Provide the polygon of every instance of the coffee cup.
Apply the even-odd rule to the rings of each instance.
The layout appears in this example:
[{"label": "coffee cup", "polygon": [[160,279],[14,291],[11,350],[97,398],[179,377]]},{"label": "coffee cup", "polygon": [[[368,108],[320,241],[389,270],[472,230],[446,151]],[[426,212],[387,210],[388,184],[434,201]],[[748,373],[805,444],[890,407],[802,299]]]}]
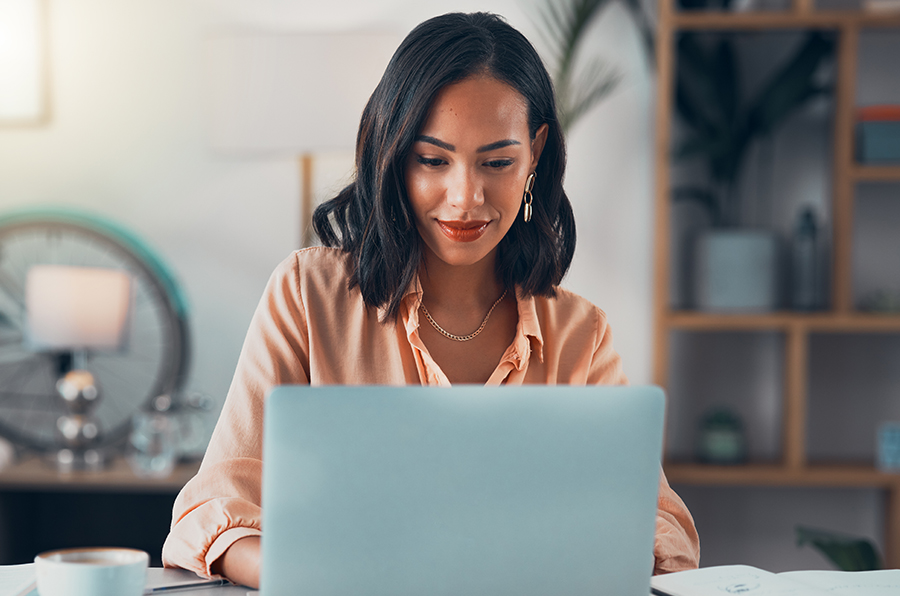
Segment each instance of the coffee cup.
[{"label": "coffee cup", "polygon": [[35,557],[37,589],[40,596],[142,596],[145,587],[149,555],[144,551],[125,548],[76,548],[45,552]]}]

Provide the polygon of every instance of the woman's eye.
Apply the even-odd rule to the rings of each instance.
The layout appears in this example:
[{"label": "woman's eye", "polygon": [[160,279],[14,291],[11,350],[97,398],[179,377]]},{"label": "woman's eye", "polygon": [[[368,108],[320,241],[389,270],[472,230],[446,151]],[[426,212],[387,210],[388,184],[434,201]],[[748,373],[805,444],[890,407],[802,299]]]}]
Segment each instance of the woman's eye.
[{"label": "woman's eye", "polygon": [[486,165],[491,168],[499,169],[511,166],[513,163],[513,161],[508,159],[499,159],[497,160],[493,160],[486,162],[485,166]]},{"label": "woman's eye", "polygon": [[446,163],[443,159],[437,158],[429,158],[421,156],[417,156],[418,163],[431,167],[436,167],[442,165]]}]

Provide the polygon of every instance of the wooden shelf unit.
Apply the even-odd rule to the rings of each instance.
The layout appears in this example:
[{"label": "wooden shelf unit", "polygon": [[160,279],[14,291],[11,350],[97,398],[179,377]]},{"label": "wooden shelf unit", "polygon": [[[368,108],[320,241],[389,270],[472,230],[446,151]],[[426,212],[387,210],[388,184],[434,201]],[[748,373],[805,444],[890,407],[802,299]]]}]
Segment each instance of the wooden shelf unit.
[{"label": "wooden shelf unit", "polygon": [[[856,90],[859,35],[864,28],[900,28],[900,15],[857,12],[815,11],[812,0],[794,0],[793,9],[780,12],[744,13],[676,11],[675,0],[660,0],[657,42],[658,83],[657,87],[655,159],[656,181],[655,209],[654,382],[665,387],[668,381],[670,336],[673,331],[717,332],[776,332],[785,334],[782,457],[780,463],[717,466],[667,461],[665,470],[670,482],[712,486],[800,486],[872,488],[886,491],[885,536],[886,564],[900,569],[900,474],[885,473],[868,466],[810,464],[806,455],[808,374],[810,334],[819,333],[900,333],[900,316],[856,312],[852,303],[852,247],[855,186],[859,183],[900,183],[900,166],[877,166],[857,164],[854,158],[854,128],[856,121]],[[809,313],[786,311],[761,314],[727,315],[671,310],[669,281],[671,225],[670,160],[675,74],[675,44],[677,32],[688,30],[737,31],[791,30],[816,29],[835,31],[837,38],[832,197],[832,264],[831,311]]]}]

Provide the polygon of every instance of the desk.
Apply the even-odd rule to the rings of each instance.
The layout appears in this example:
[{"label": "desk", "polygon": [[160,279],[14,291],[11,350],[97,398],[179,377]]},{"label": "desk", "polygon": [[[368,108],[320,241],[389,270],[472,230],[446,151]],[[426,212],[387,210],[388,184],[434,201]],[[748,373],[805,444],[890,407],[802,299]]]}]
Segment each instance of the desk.
[{"label": "desk", "polygon": [[135,476],[124,459],[113,460],[109,467],[97,472],[79,471],[62,474],[33,455],[0,472],[0,564],[17,564],[31,562],[36,554],[51,549],[85,546],[126,546],[147,551],[151,557],[151,565],[161,565],[160,551],[170,525],[172,505],[179,490],[197,471],[200,462],[180,464],[167,479],[149,479]]}]

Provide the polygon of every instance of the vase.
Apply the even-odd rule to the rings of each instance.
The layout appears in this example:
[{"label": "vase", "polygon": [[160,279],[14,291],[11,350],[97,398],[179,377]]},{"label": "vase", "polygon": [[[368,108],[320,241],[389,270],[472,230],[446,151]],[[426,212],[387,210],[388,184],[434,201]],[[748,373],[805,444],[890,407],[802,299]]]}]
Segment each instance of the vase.
[{"label": "vase", "polygon": [[775,310],[779,304],[779,245],[777,236],[771,231],[738,228],[734,229],[714,229],[703,232],[696,238],[694,255],[695,261],[695,295],[696,307],[701,310],[716,312],[765,312]]}]

